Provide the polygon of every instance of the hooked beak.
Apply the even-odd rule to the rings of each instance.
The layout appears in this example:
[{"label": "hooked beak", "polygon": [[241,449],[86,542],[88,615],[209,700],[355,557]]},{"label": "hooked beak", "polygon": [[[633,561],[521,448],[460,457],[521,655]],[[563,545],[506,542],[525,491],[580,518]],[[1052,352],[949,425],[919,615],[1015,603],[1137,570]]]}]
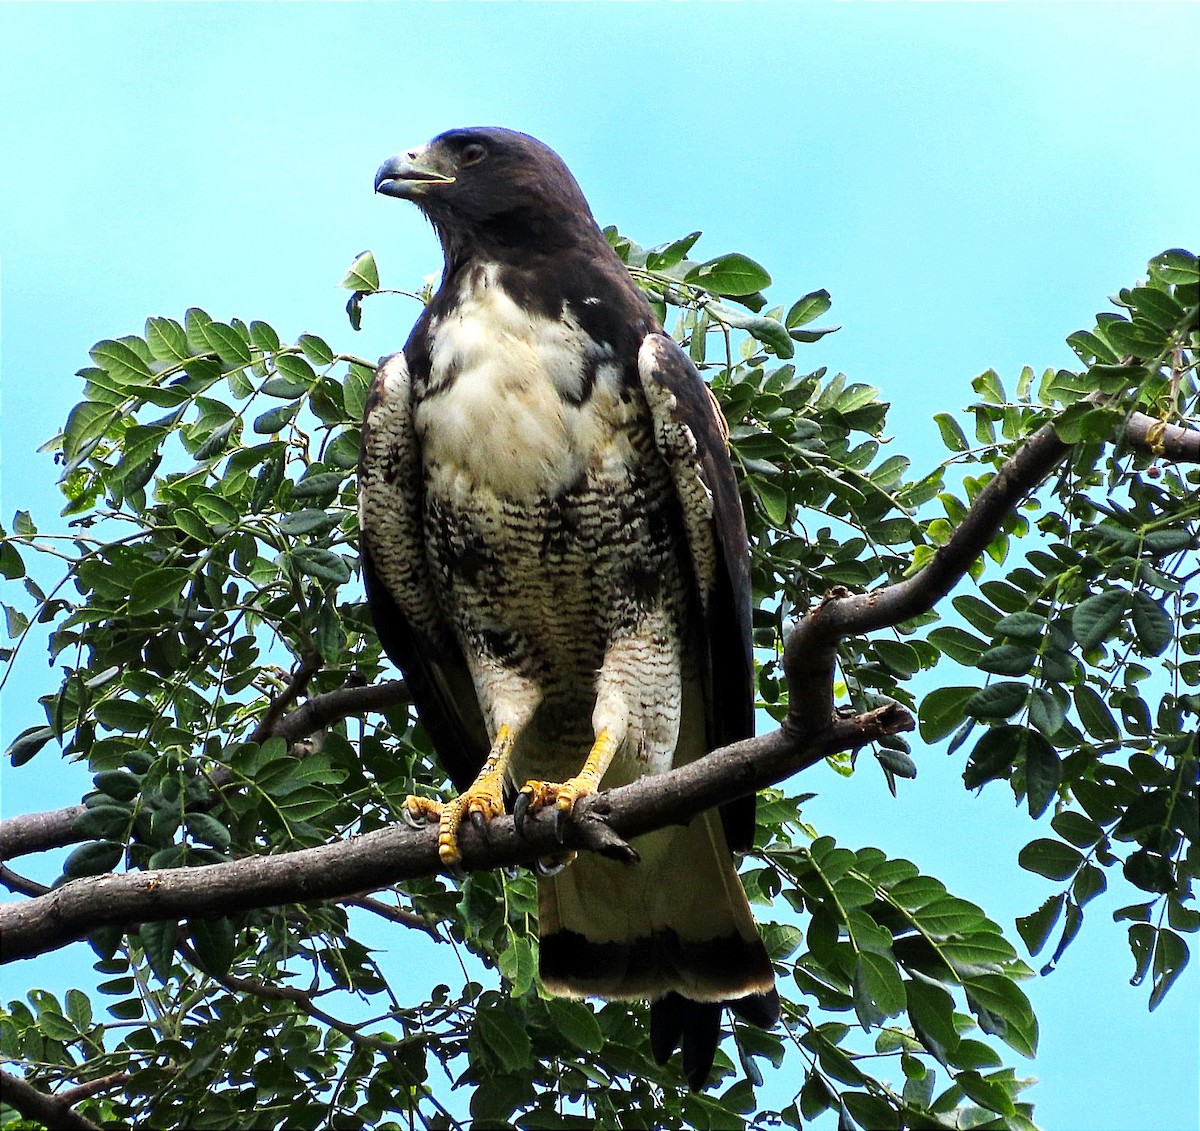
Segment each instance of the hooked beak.
[{"label": "hooked beak", "polygon": [[454,184],[455,178],[438,170],[431,159],[428,145],[390,158],[377,170],[374,183],[375,191],[385,195],[408,199],[423,193],[428,185]]}]

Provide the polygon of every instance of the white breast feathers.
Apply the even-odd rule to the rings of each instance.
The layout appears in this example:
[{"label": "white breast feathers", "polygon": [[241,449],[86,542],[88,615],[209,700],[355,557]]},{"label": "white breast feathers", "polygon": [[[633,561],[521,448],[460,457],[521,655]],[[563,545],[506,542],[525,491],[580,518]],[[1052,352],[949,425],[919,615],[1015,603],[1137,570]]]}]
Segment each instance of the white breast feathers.
[{"label": "white breast feathers", "polygon": [[416,409],[415,424],[434,489],[486,490],[514,500],[544,493],[553,494],[575,482],[587,464],[623,455],[604,450],[620,440],[618,418],[629,413],[617,400],[620,375],[610,346],[595,342],[566,310],[556,319],[520,307],[498,283],[495,265],[474,271],[456,307],[430,325],[431,369],[427,390]]}]

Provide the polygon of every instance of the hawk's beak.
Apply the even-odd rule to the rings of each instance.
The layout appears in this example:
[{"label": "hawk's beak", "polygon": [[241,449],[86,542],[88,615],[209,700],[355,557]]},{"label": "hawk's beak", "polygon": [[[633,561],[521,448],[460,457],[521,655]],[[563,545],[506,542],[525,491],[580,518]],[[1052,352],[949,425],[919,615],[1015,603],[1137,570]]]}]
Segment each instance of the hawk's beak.
[{"label": "hawk's beak", "polygon": [[430,156],[428,145],[390,158],[381,165],[375,176],[374,187],[376,192],[400,198],[410,198],[424,192],[426,186],[454,183],[455,178],[438,170]]}]

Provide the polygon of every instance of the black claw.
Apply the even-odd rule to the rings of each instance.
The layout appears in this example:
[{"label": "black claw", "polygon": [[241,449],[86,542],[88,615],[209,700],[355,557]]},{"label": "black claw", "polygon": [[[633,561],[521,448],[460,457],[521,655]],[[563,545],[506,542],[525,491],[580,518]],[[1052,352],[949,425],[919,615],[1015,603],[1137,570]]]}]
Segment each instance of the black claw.
[{"label": "black claw", "polygon": [[556,808],[555,823],[555,835],[560,844],[565,842],[566,831],[570,815],[570,811],[564,808]]},{"label": "black claw", "polygon": [[488,824],[481,811],[473,810],[469,814],[471,823],[475,830],[486,840],[488,840]]},{"label": "black claw", "polygon": [[514,803],[512,813],[515,828],[518,834],[525,838],[526,834],[525,822],[531,801],[531,795],[527,793],[519,793]]}]

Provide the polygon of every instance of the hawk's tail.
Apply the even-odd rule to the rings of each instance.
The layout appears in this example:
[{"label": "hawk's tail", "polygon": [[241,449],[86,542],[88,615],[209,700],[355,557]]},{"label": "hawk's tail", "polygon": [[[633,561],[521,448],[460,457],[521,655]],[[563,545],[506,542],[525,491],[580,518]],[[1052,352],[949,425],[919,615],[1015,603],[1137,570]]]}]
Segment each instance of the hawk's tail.
[{"label": "hawk's tail", "polygon": [[694,1089],[704,1084],[719,1040],[720,1010],[726,1004],[754,1024],[771,1025],[779,1015],[772,965],[760,938],[726,843],[719,815],[711,810],[684,826],[669,827],[635,839],[641,862],[632,866],[587,853],[557,875],[540,879],[540,974],[548,991],[565,996],[652,1000],[652,1051],[661,1063],[682,1043],[685,1073]]}]

